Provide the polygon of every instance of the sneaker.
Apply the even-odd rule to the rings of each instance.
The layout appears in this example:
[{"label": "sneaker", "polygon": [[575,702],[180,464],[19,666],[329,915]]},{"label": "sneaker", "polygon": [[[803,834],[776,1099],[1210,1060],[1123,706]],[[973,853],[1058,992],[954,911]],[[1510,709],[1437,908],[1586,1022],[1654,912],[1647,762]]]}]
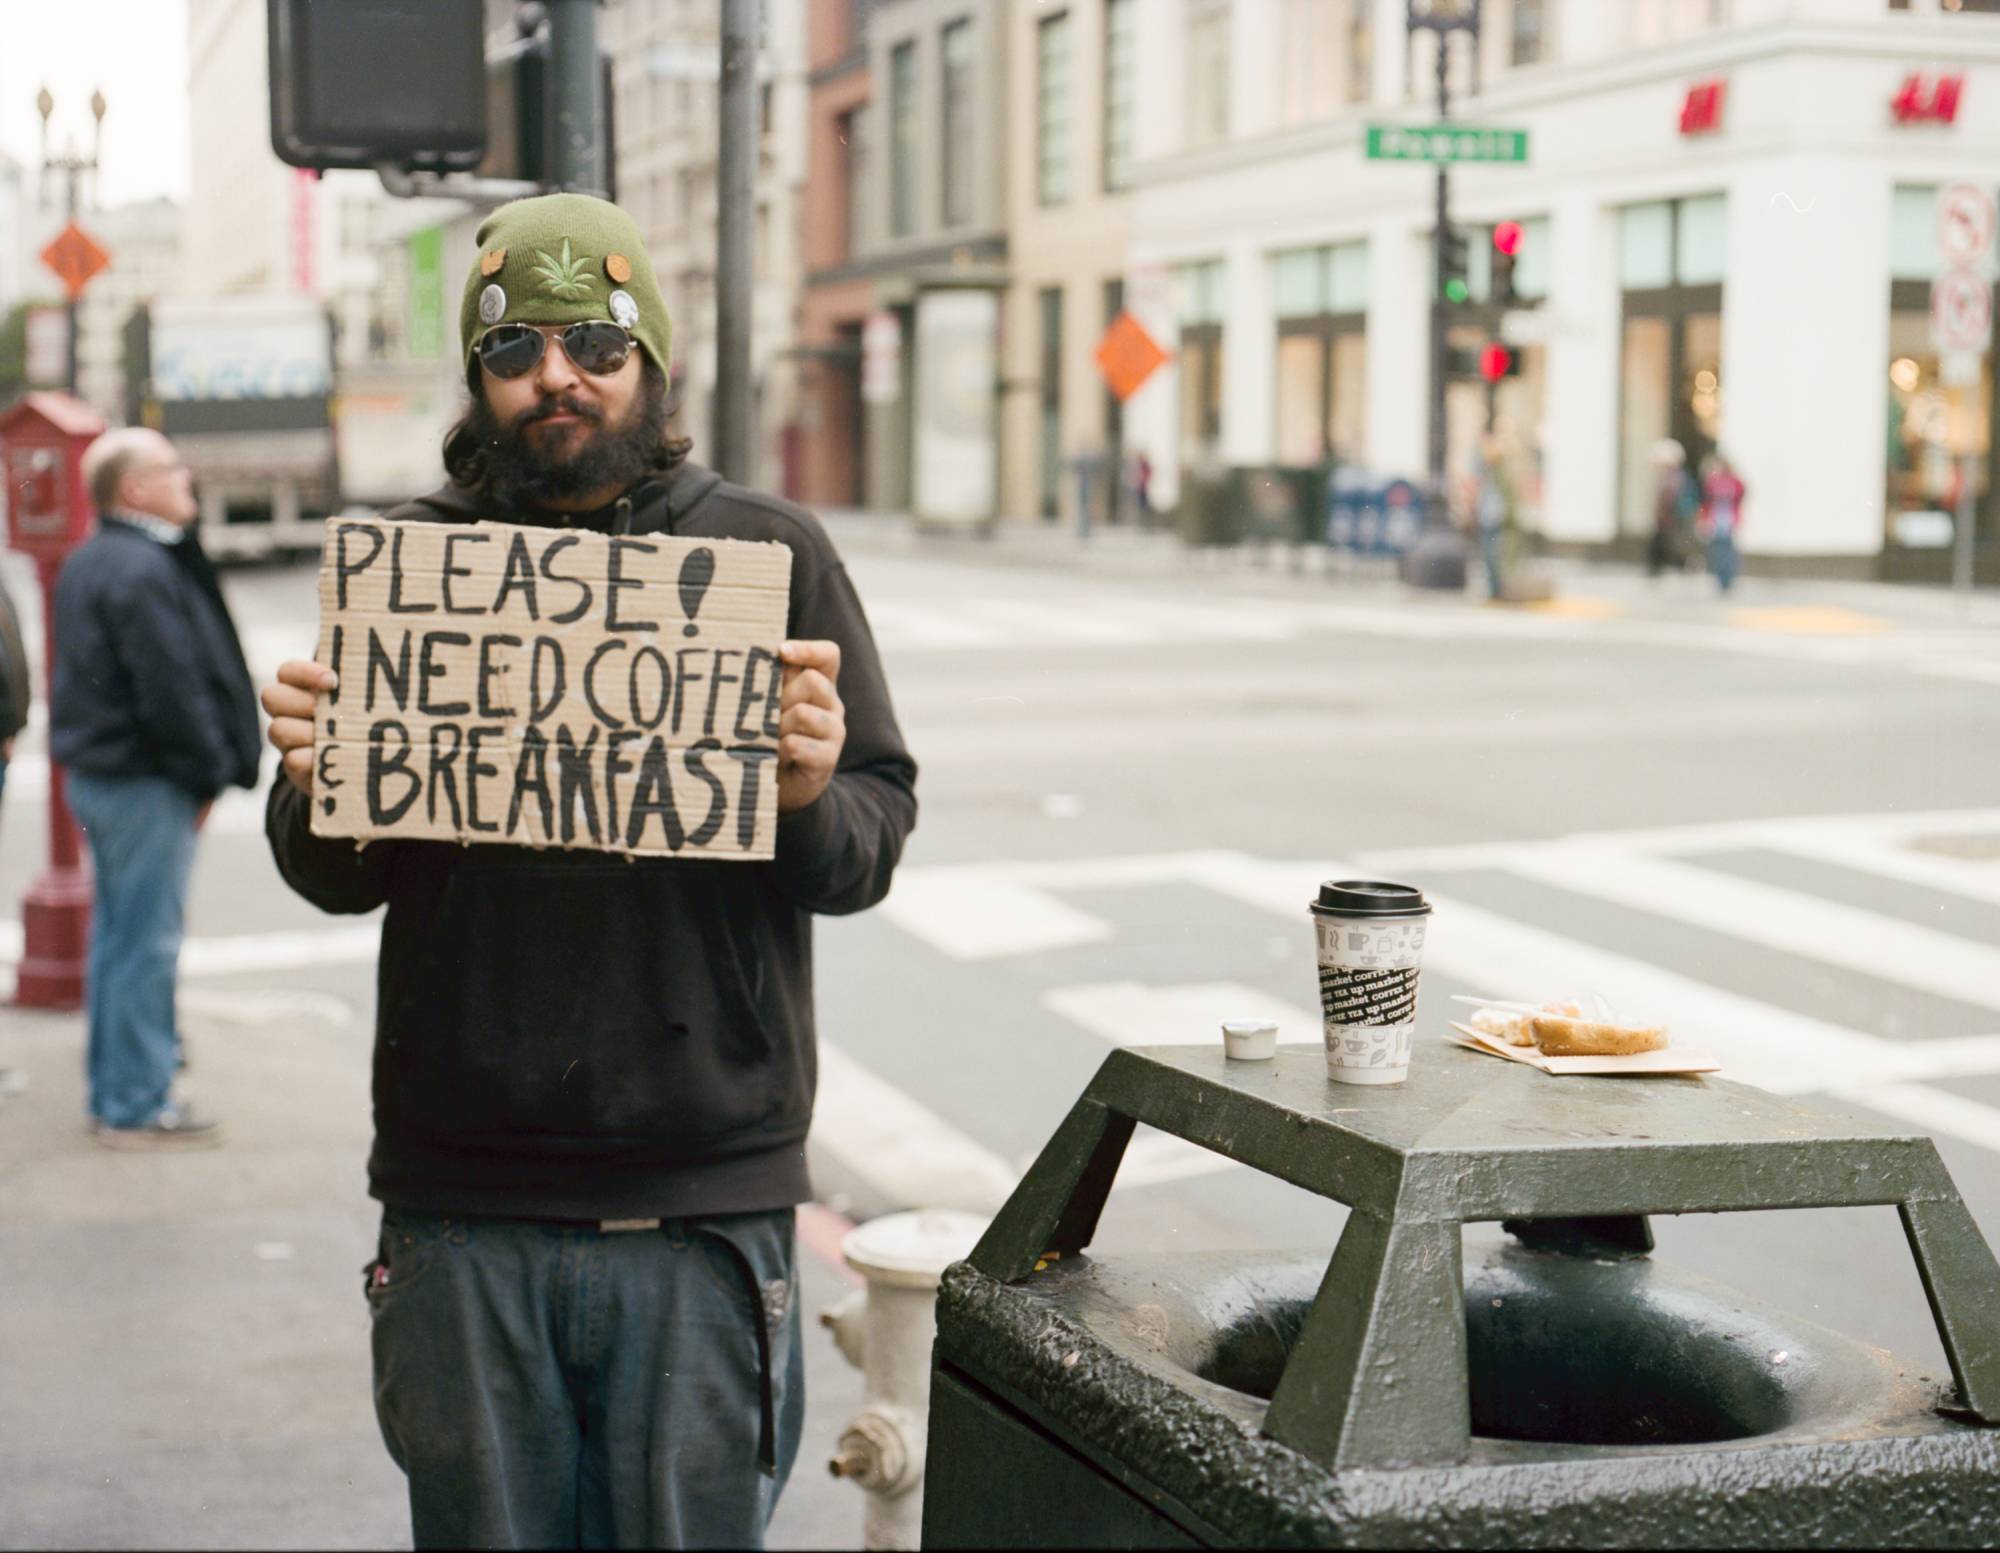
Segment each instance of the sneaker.
[{"label": "sneaker", "polygon": [[218,1146],[222,1140],[221,1123],[188,1105],[179,1104],[166,1106],[148,1123],[133,1127],[114,1127],[97,1120],[92,1123],[92,1137],[103,1147],[124,1150]]}]

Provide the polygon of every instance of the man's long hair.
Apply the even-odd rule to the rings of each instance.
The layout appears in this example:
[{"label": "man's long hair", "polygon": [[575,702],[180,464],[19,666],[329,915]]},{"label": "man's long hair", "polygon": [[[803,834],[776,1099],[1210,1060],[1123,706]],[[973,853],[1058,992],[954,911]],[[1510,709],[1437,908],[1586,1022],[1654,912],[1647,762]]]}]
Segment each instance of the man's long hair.
[{"label": "man's long hair", "polygon": [[[499,506],[534,505],[547,498],[670,473],[689,457],[693,439],[671,435],[668,426],[671,413],[666,376],[649,356],[641,355],[642,380],[635,423],[580,458],[552,469],[531,455],[521,434],[526,423],[503,425],[487,403],[477,360],[468,367],[469,407],[444,438],[443,461],[449,480],[464,490],[482,491]],[[589,417],[592,408],[567,399],[556,406],[545,400],[527,419],[558,406]]]}]

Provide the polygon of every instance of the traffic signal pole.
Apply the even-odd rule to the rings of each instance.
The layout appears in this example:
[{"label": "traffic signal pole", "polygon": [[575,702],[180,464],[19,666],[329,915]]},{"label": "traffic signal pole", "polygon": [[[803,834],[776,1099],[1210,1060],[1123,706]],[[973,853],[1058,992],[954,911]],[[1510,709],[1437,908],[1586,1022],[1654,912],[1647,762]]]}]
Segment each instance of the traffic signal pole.
[{"label": "traffic signal pole", "polygon": [[755,281],[754,252],[758,134],[757,50],[758,0],[721,0],[720,86],[717,181],[716,340],[716,380],[712,455],[715,469],[727,479],[745,484],[753,478],[751,339]]},{"label": "traffic signal pole", "polygon": [[549,23],[549,107],[554,127],[549,139],[549,183],[554,190],[606,193],[606,160],[602,143],[602,106],[599,100],[599,56],[597,38],[597,12],[600,0],[546,0]]},{"label": "traffic signal pole", "polygon": [[[1449,236],[1449,164],[1440,161],[1435,172],[1434,267],[1430,315],[1430,354],[1427,521],[1434,525],[1445,521],[1447,337],[1447,303],[1444,292]],[[1436,72],[1439,123],[1449,123],[1450,101],[1448,83],[1448,32],[1435,32],[1437,45]]]}]

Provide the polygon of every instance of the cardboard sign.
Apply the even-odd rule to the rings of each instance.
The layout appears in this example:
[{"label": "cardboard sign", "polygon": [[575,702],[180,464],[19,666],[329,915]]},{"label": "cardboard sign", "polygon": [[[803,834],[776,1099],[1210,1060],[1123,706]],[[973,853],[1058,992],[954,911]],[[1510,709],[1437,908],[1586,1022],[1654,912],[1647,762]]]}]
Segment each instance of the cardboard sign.
[{"label": "cardboard sign", "polygon": [[492,523],[463,525],[332,519],[320,573],[321,629],[317,659],[339,675],[339,687],[318,697],[312,832],[331,837],[397,837],[590,849],[641,855],[756,860],[774,855],[777,743],[791,556],[785,545],[651,535],[625,537]]}]

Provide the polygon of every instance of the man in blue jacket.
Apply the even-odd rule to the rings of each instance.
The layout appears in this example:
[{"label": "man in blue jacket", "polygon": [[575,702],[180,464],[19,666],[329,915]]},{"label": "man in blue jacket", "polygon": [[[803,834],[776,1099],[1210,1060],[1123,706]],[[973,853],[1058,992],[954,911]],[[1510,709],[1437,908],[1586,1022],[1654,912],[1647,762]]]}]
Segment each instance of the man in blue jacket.
[{"label": "man in blue jacket", "polygon": [[88,1080],[93,1136],[117,1149],[219,1143],[218,1124],[170,1095],[179,1048],[175,1010],[176,969],[196,835],[207,808],[226,787],[257,782],[260,730],[250,676],[215,573],[192,528],[197,512],[190,472],[164,436],[132,427],[103,435],[85,455],[84,472],[101,519],[98,532],[65,563],[56,590],[50,717],[50,755],[67,771],[68,799],[90,846],[94,875],[94,914],[88,977]]}]

